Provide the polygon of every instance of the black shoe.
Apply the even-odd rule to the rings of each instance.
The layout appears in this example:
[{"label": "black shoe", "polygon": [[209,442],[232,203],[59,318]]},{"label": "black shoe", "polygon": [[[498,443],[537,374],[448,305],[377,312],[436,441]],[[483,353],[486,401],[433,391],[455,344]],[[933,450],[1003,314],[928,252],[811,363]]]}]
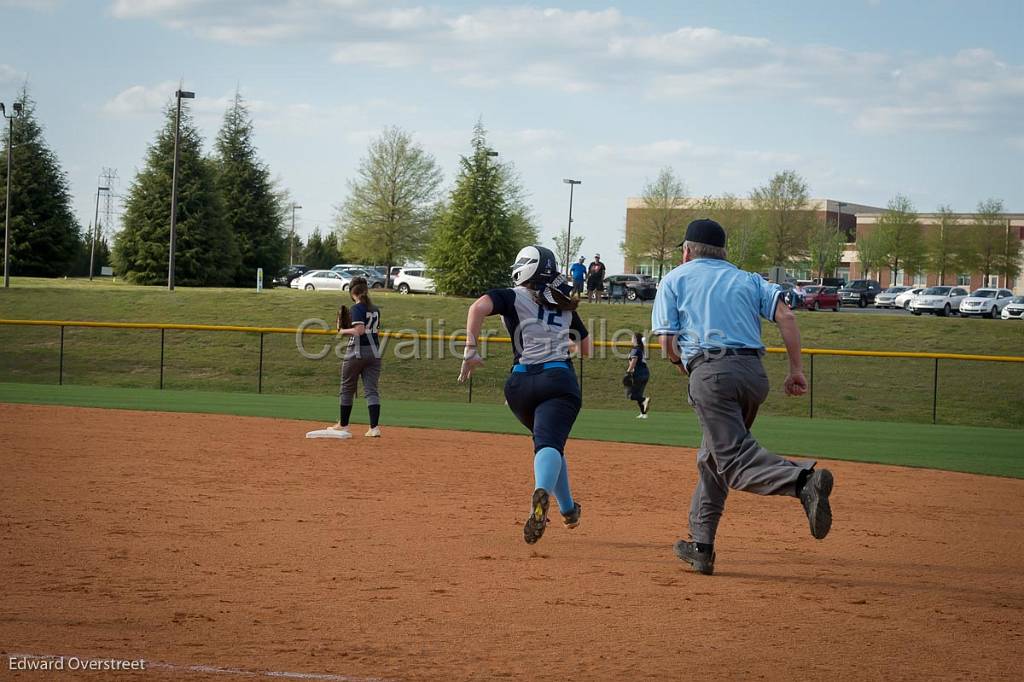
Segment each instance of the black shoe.
[{"label": "black shoe", "polygon": [[832,522],[832,515],[828,497],[832,491],[834,480],[830,470],[822,469],[813,471],[808,477],[800,493],[800,500],[808,518],[810,530],[813,537],[817,539],[823,539],[829,533]]},{"label": "black shoe", "polygon": [[563,514],[563,523],[566,528],[570,529],[574,529],[580,525],[581,505],[577,503],[574,503],[574,509],[567,514]]},{"label": "black shoe", "polygon": [[680,540],[674,544],[674,551],[677,557],[691,565],[693,569],[705,575],[712,575],[714,571],[715,552],[701,552],[697,547],[695,542]]},{"label": "black shoe", "polygon": [[543,488],[537,488],[533,494],[531,504],[531,514],[523,526],[524,539],[527,544],[535,544],[543,535],[548,521],[547,514],[549,506],[549,494]]}]

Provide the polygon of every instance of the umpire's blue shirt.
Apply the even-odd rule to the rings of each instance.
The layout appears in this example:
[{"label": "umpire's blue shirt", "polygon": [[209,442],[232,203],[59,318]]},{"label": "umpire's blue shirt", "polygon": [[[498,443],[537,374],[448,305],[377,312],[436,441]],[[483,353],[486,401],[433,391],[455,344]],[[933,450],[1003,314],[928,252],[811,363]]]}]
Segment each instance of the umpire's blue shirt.
[{"label": "umpire's blue shirt", "polygon": [[652,313],[652,331],[659,335],[676,335],[678,351],[685,362],[704,352],[732,348],[762,349],[760,317],[774,321],[775,307],[783,291],[780,286],[765,281],[759,274],[743,271],[725,260],[699,258],[676,267],[662,279],[657,292]]}]

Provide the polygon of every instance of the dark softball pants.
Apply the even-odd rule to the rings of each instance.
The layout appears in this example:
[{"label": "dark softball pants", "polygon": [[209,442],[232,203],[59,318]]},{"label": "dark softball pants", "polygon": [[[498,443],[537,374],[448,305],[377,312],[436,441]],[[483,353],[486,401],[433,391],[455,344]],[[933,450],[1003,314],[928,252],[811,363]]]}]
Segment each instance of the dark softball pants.
[{"label": "dark softball pants", "polygon": [[362,377],[364,394],[368,405],[380,405],[378,386],[382,363],[380,358],[375,356],[370,346],[363,346],[358,354],[354,353],[345,358],[342,366],[339,396],[340,406],[352,406],[357,391],[359,378]]},{"label": "dark softball pants", "polygon": [[703,362],[697,366],[689,377],[688,400],[697,414],[702,429],[703,439],[697,456],[698,482],[692,497],[689,518],[690,533],[693,541],[712,545],[730,488],[758,494],[795,496],[795,487],[801,472],[814,466],[814,461],[798,463],[783,458],[767,450],[756,441],[749,430],[755,420],[759,407],[769,395],[769,383],[760,358],[756,356],[729,355]]},{"label": "dark softball pants", "polygon": [[539,366],[529,366],[526,372],[510,374],[505,384],[504,393],[509,406],[519,421],[533,433],[534,451],[550,446],[564,455],[565,444],[581,408],[581,394],[575,374],[568,362],[566,368],[552,368],[544,370]]}]

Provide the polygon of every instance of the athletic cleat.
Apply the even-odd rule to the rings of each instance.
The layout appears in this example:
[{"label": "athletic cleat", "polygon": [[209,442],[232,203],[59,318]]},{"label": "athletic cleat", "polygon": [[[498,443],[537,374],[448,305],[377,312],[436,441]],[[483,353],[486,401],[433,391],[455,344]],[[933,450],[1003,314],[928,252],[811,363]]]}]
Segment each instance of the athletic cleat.
[{"label": "athletic cleat", "polygon": [[708,553],[699,551],[695,542],[680,540],[674,544],[674,551],[677,557],[691,565],[693,569],[702,574],[707,575],[712,575],[714,571],[715,552]]},{"label": "athletic cleat", "polygon": [[524,539],[527,544],[534,544],[542,537],[549,520],[547,516],[550,500],[548,492],[542,488],[537,488],[533,494],[531,504],[531,514],[523,526]]},{"label": "athletic cleat", "polygon": [[346,439],[353,437],[351,433],[347,427],[343,427],[336,425],[333,426],[329,427],[328,426],[329,430],[337,432],[335,438]]},{"label": "athletic cleat", "polygon": [[649,405],[651,401],[651,397],[645,397],[643,401],[642,408],[642,413],[646,416],[649,411]]},{"label": "athletic cleat", "polygon": [[372,427],[364,434],[366,438],[367,437],[377,438],[381,437],[381,432],[380,427]]},{"label": "athletic cleat", "polygon": [[800,493],[800,500],[807,516],[812,536],[817,539],[823,539],[829,533],[832,522],[832,516],[829,499],[834,483],[833,473],[826,469],[814,470],[808,477]]},{"label": "athletic cleat", "polygon": [[567,514],[563,513],[563,525],[569,529],[575,529],[580,525],[581,505],[577,503],[574,503],[574,509]]},{"label": "athletic cleat", "polygon": [[642,413],[636,416],[637,419],[647,419],[647,415],[646,413]]}]

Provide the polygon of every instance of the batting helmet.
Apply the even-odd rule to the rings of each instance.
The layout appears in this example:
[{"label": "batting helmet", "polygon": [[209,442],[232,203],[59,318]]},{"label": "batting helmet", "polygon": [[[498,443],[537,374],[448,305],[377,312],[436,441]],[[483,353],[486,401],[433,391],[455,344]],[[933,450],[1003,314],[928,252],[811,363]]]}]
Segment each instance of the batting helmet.
[{"label": "batting helmet", "polygon": [[515,285],[520,286],[528,283],[543,284],[549,284],[553,282],[558,274],[557,262],[554,253],[548,248],[541,246],[527,246],[520,250],[512,267],[512,278]]}]

